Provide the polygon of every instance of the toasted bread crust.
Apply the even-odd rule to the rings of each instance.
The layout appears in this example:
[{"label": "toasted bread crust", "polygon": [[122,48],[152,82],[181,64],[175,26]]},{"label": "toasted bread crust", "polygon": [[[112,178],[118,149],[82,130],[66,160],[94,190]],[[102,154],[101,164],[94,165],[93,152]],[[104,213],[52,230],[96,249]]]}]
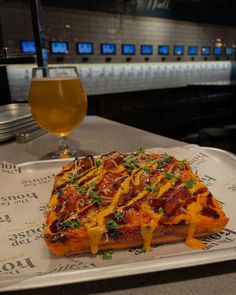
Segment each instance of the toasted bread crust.
[{"label": "toasted bread crust", "polygon": [[[53,242],[46,238],[45,239],[48,246],[57,256],[70,255],[80,253],[86,253],[90,252],[90,242],[87,236],[82,238],[79,233],[75,229],[66,235],[66,238]],[[138,232],[127,233],[124,235],[120,235],[119,239],[111,239],[113,238],[106,239],[104,236],[101,240],[99,244],[99,251],[103,251],[113,249],[123,249],[134,248],[143,246],[143,240],[139,230]],[[164,226],[160,229],[160,228],[153,234],[152,245],[163,244],[171,243],[185,240],[188,230],[188,226],[184,225],[170,225]],[[199,224],[198,228],[194,236],[196,238],[202,238],[208,236],[212,233],[221,231],[224,228],[228,221],[227,217],[222,216],[217,226],[212,224],[210,220],[207,222],[203,222],[203,225]]]}]

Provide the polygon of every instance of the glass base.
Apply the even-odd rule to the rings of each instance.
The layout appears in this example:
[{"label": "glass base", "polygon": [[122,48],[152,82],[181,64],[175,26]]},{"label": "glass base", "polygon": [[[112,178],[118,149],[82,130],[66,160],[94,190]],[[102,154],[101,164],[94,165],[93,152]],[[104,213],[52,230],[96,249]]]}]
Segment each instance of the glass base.
[{"label": "glass base", "polygon": [[73,158],[80,157],[85,155],[85,153],[80,150],[76,149],[72,149],[71,148],[61,151],[57,151],[51,152],[45,155],[41,158],[42,160],[55,159],[62,159]]}]

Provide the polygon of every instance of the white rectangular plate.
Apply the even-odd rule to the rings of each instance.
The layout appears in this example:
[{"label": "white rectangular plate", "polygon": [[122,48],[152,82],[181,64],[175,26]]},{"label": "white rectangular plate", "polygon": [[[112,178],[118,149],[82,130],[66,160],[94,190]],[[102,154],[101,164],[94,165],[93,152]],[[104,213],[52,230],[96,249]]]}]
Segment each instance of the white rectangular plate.
[{"label": "white rectangular plate", "polygon": [[[53,179],[52,175],[58,172],[62,166],[69,160],[51,160],[25,163],[15,167],[8,164],[2,167],[0,178],[5,183],[8,194],[0,190],[0,227],[3,241],[0,245],[0,291],[9,291],[68,284],[144,273],[174,269],[235,259],[236,249],[236,219],[232,210],[236,205],[236,200],[232,197],[236,190],[236,157],[232,154],[219,149],[205,148],[190,145],[185,148],[161,149],[169,154],[175,155],[180,160],[182,151],[186,154],[194,169],[198,169],[200,175],[213,193],[223,204],[224,210],[230,221],[225,230],[217,234],[213,234],[205,240],[206,249],[199,251],[188,248],[184,243],[176,243],[154,247],[150,253],[143,253],[138,249],[133,249],[114,251],[111,260],[105,260],[99,255],[79,255],[68,257],[55,257],[46,246],[42,238],[42,230],[40,221],[43,222],[43,210],[49,198]],[[17,189],[11,184],[6,183],[9,177],[15,178],[20,184]],[[21,184],[25,191],[21,194],[13,193],[19,190]],[[17,219],[11,217],[14,208]],[[37,197],[42,192],[43,200]],[[18,200],[24,200],[27,204],[22,203]]]}]

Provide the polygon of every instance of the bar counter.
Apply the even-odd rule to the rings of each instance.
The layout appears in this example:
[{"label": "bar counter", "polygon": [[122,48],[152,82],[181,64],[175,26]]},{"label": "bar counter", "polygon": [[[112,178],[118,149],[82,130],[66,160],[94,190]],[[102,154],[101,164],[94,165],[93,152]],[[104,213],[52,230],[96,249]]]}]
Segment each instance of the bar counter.
[{"label": "bar counter", "polygon": [[[9,294],[22,294],[26,295],[47,294],[49,295],[54,294],[62,295],[75,294],[109,294],[113,295],[124,294],[160,294],[164,295],[203,294],[212,295],[223,294],[232,295],[236,293],[236,260],[231,261],[171,270],[122,277],[67,285],[28,290],[17,291],[6,293]],[[69,141],[72,147],[78,146],[84,154],[99,154],[114,150],[127,152],[136,150],[140,145],[145,148],[158,147],[170,147],[184,145],[184,143],[168,138],[154,134],[98,117],[94,116],[88,116],[80,127],[79,127],[71,133]],[[10,161],[17,164],[20,163],[39,160],[41,156],[55,149],[57,145],[57,139],[51,134],[46,134],[24,144],[18,144],[13,141],[6,143],[0,145],[0,160]],[[122,276],[122,269],[120,269],[121,274]]]}]

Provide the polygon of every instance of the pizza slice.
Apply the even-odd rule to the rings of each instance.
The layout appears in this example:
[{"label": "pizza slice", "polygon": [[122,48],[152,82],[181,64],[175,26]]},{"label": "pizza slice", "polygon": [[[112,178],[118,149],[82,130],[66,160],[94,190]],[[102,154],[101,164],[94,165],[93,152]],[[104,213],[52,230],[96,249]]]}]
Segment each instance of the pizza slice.
[{"label": "pizza slice", "polygon": [[220,231],[228,224],[228,219],[224,213],[219,202],[214,198],[206,186],[192,170],[188,161],[179,161],[175,157],[164,154],[147,152],[140,150],[129,155],[118,152],[113,152],[96,157],[88,156],[76,159],[63,167],[61,172],[56,176],[54,185],[46,214],[45,240],[49,248],[58,256],[89,252],[96,254],[99,250],[117,249],[135,247],[143,247],[145,251],[149,251],[153,244],[173,242],[183,240],[188,246],[199,249],[204,246],[198,238],[207,236],[211,233]]}]

